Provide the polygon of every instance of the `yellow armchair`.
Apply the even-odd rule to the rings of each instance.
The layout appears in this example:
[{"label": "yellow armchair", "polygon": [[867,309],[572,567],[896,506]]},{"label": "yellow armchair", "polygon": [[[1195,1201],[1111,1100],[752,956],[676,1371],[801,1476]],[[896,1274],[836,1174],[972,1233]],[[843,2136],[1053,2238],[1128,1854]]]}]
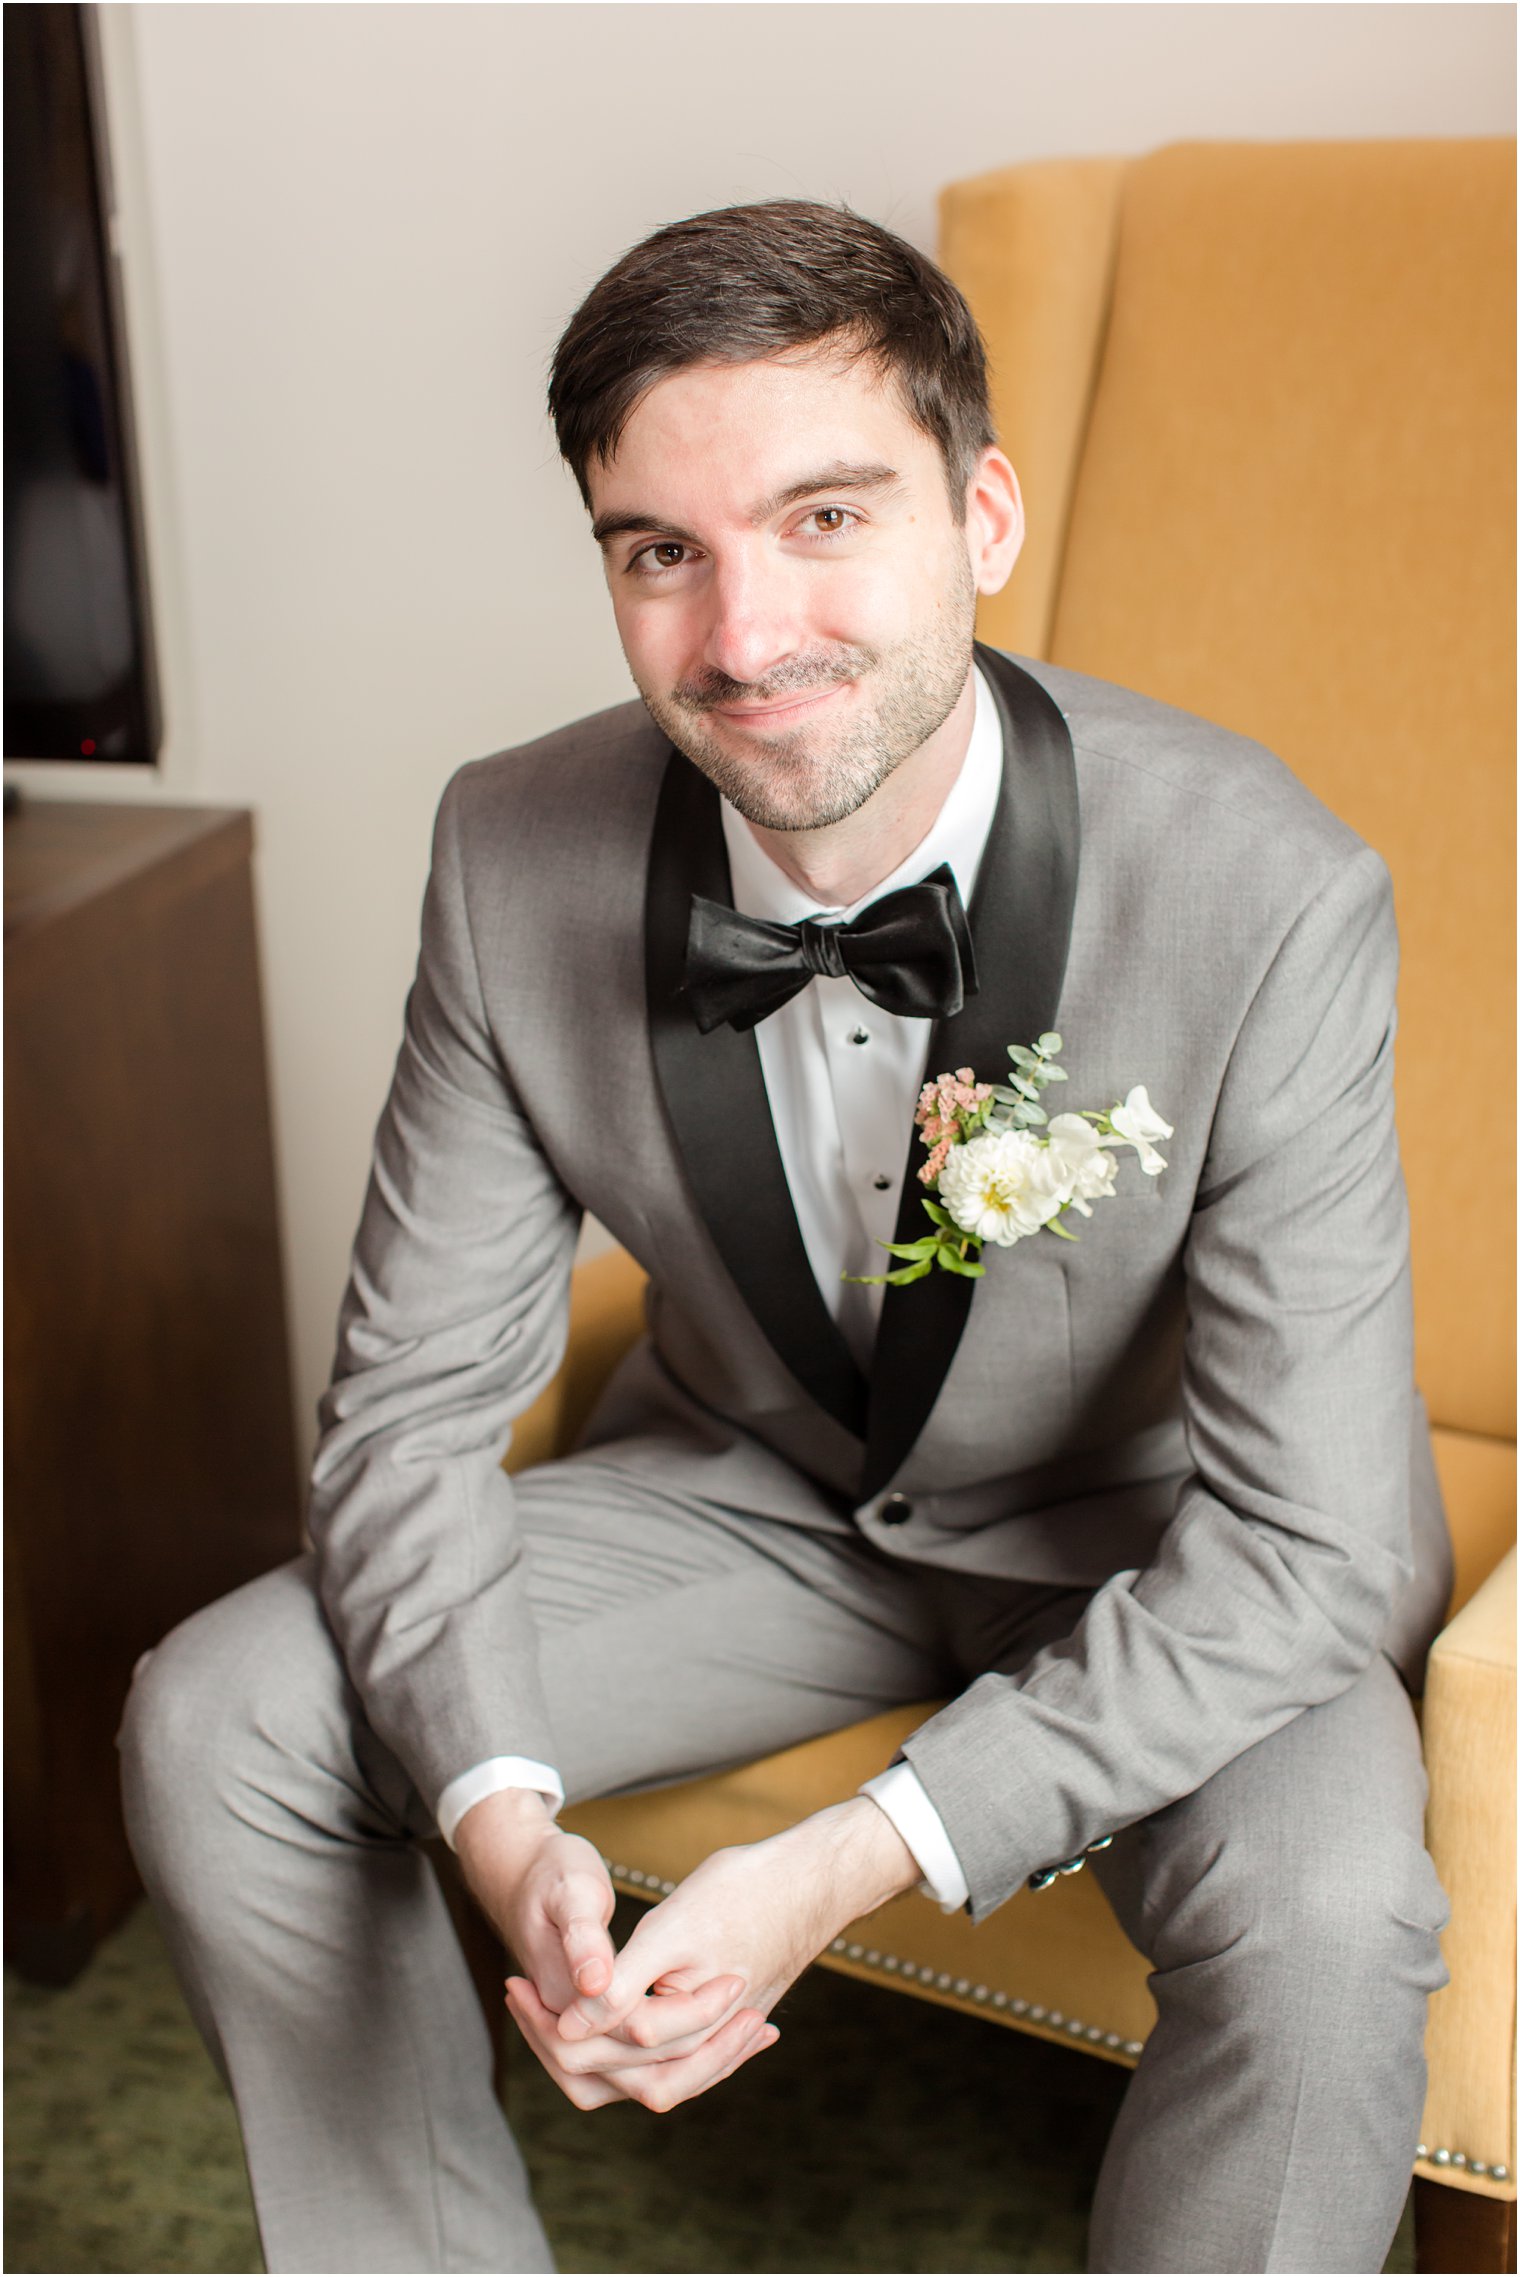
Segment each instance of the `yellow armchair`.
[{"label": "yellow armchair", "polygon": [[[1428,2270],[1514,2267],[1514,1609],[1515,1449],[1511,1198],[1447,1175],[1448,1116],[1478,1096],[1507,1118],[1512,1097],[1513,144],[1488,142],[1182,146],[1142,159],[1024,165],[949,188],[942,198],[942,257],[976,309],[991,349],[999,429],[1026,486],[1032,538],[1011,586],[983,612],[984,638],[1137,688],[1264,739],[1390,862],[1404,945],[1398,1085],[1414,1229],[1418,1363],[1458,1550],[1454,1618],[1435,1648],[1425,1709],[1432,1852],[1454,1908],[1446,1949],[1453,1982],[1432,2004],[1417,2251]],[[1130,2064],[1153,2021],[1144,1963],[1124,1939],[1090,1874],[1012,1900],[979,1930],[909,1895],[861,1923],[825,1964]],[[776,1830],[883,1766],[926,1703],[681,1789],[583,1806],[573,1814],[631,1892],[658,1894],[714,1846]],[[567,1445],[611,1362],[640,1327],[640,1274],[616,1253],[578,1272],[567,1370],[516,1436],[514,1468]]]}]

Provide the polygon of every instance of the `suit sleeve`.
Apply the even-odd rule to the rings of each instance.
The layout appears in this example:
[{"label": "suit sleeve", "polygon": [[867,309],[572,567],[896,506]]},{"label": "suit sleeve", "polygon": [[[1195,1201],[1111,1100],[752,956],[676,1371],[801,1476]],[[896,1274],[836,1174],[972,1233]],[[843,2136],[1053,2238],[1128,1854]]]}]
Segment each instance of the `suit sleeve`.
[{"label": "suit sleeve", "polygon": [[1156,1556],[1145,1569],[1118,1573],[1097,1591],[1074,1634],[1037,1655],[1017,1677],[987,1673],[905,1744],[964,1866],[978,1919],[1039,1870],[1190,1793],[1241,1752],[1350,1685],[1376,1654],[1411,1566],[1409,1503],[1412,1355],[1407,1212],[1395,1132],[1392,1089],[1397,943],[1388,873],[1376,854],[1360,849],[1317,890],[1282,939],[1239,1028],[1218,1099],[1184,1257],[1188,1304],[1182,1394],[1191,1471]]},{"label": "suit sleeve", "polygon": [[370,1721],[410,1774],[430,1808],[460,1771],[503,1753],[553,1762],[510,1480],[499,1467],[512,1423],[557,1371],[567,1333],[569,1276],[581,1213],[550,1169],[486,1026],[465,896],[460,838],[469,769],[447,787],[437,818],[416,977],[407,1001],[402,1044],[375,1140],[373,1163],[340,1316],[333,1376],[321,1403],[307,1522],[318,1554],[320,1597]]}]

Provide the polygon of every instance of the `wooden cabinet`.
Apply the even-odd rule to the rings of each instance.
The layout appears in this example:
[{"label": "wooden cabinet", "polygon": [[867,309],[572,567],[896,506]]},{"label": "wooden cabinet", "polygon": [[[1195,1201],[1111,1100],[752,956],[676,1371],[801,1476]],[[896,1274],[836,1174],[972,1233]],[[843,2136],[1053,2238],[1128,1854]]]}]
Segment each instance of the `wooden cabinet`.
[{"label": "wooden cabinet", "polygon": [[7,1951],[26,1972],[61,1982],[74,1972],[138,1891],[119,1813],[114,1735],[135,1659],[187,1613],[294,1553],[299,1545],[299,1491],[251,882],[252,820],[238,810],[32,802],[5,821],[5,1139],[6,1837]]}]

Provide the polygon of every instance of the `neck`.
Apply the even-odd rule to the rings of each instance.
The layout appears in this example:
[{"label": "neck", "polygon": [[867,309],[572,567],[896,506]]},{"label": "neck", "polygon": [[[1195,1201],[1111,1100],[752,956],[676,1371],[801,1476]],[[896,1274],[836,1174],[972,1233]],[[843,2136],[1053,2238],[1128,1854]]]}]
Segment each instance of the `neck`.
[{"label": "neck", "polygon": [[933,735],[902,761],[855,813],[820,829],[788,832],[747,824],[764,851],[788,877],[823,908],[847,907],[863,898],[903,863],[930,831],[964,765],[975,717],[976,691],[971,672],[954,707]]}]

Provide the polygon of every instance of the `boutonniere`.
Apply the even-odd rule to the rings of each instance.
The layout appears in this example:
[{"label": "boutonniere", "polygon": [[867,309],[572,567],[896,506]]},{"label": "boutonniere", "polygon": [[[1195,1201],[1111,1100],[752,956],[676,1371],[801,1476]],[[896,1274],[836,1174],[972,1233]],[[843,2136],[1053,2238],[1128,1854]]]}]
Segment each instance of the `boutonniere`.
[{"label": "boutonniere", "polygon": [[1167,1166],[1153,1142],[1173,1136],[1173,1127],[1158,1116],[1141,1084],[1111,1109],[1063,1113],[1050,1120],[1039,1103],[1042,1089],[1068,1079],[1055,1060],[1063,1039],[1048,1031],[1032,1047],[1008,1046],[1013,1071],[1007,1084],[976,1083],[970,1067],[937,1077],[923,1087],[913,1118],[930,1156],[917,1175],[939,1198],[923,1203],[934,1230],[915,1242],[880,1244],[906,1264],[880,1276],[844,1276],[868,1285],[902,1285],[918,1280],[937,1266],[966,1277],[981,1277],[986,1269],[975,1254],[989,1241],[1003,1248],[1044,1229],[1070,1241],[1077,1238],[1060,1221],[1068,1209],[1089,1218],[1093,1202],[1115,1192],[1115,1149],[1133,1146],[1145,1174],[1155,1176]]}]

